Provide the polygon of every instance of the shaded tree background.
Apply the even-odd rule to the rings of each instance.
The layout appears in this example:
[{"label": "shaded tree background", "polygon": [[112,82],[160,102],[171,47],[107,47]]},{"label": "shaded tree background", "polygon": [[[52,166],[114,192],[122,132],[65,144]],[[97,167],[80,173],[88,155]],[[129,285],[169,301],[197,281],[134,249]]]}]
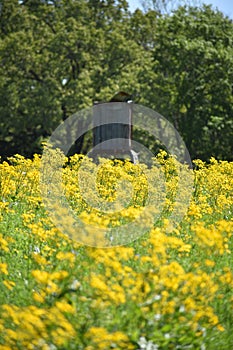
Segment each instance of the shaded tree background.
[{"label": "shaded tree background", "polygon": [[[137,10],[130,14],[126,0],[0,0],[0,155],[4,157],[17,153],[30,157],[33,153],[41,151],[41,144],[63,120],[83,108],[89,107],[97,100],[108,101],[117,90],[125,90],[136,96],[135,102],[154,109],[172,122],[184,138],[192,158],[198,157],[207,160],[212,156],[223,159],[233,159],[233,44],[233,22],[220,12],[213,10],[210,6],[196,7],[180,7],[169,15],[150,9],[144,12]],[[153,150],[153,140],[142,132],[136,131],[136,140],[140,141]],[[79,139],[78,149],[84,152],[89,146]]]}]

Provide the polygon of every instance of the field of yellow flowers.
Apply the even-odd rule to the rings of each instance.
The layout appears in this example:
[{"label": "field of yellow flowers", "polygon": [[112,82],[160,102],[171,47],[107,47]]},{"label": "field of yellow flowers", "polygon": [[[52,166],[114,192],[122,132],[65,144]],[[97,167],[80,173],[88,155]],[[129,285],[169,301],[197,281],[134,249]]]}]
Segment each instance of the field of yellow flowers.
[{"label": "field of yellow flowers", "polygon": [[[233,245],[232,241],[233,225],[233,163],[212,159],[208,165],[199,160],[195,161],[194,177],[194,187],[188,211],[179,225],[168,232],[169,218],[172,208],[173,192],[176,188],[176,176],[173,162],[162,154],[158,159],[166,177],[166,203],[161,214],[153,227],[138,239],[125,245],[106,248],[97,248],[83,245],[58,229],[51,219],[42,200],[39,183],[41,158],[36,154],[32,160],[16,155],[0,165],[0,350],[30,349],[35,350],[102,350],[117,349],[154,350],[158,349],[233,350]],[[107,171],[99,171],[98,190],[103,200],[112,203],[115,195],[114,185],[124,173],[134,188],[132,200],[122,211],[101,215],[82,199],[77,180],[82,156],[74,155],[63,168],[63,187],[64,193],[74,213],[87,223],[95,225],[96,229],[104,227],[122,227],[132,221],[143,206],[147,193],[146,180],[139,166],[128,162],[116,163],[109,161]],[[152,166],[148,171],[152,174],[159,168]],[[156,196],[156,181],[151,195]],[[66,217],[61,212],[61,220],[65,223]]]}]

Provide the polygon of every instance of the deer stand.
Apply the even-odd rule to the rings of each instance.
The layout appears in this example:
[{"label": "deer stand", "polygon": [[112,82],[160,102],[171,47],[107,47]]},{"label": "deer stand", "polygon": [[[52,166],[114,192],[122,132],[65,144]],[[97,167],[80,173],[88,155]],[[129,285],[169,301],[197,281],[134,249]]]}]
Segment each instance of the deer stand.
[{"label": "deer stand", "polygon": [[138,154],[131,148],[132,138],[132,101],[128,98],[131,96],[124,92],[120,92],[113,97],[109,103],[98,103],[94,105],[93,110],[93,149],[89,155],[96,162],[99,157],[124,160],[128,159],[135,164],[138,163]]}]

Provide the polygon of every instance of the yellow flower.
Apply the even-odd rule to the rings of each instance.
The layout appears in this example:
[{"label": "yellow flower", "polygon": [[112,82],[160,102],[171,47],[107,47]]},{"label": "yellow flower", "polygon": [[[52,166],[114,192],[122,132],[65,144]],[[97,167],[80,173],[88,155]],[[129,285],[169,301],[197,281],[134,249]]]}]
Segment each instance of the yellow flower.
[{"label": "yellow flower", "polygon": [[7,264],[5,263],[0,263],[0,273],[2,273],[6,275],[8,275]]},{"label": "yellow flower", "polygon": [[55,305],[60,311],[69,313],[74,314],[76,312],[75,307],[74,307],[66,302],[64,301],[57,301],[55,304]]},{"label": "yellow flower", "polygon": [[2,234],[0,234],[0,251],[3,250],[1,251],[9,252],[9,250],[8,243],[6,239],[4,239]]},{"label": "yellow flower", "polygon": [[[41,292],[40,294],[34,291],[33,294],[33,298],[36,302],[43,303],[45,300],[44,296],[42,296]],[[43,294],[45,294],[44,292]]]},{"label": "yellow flower", "polygon": [[130,344],[128,336],[121,332],[117,331],[118,332],[109,333],[105,328],[101,327],[91,327],[86,334],[86,337],[89,338],[94,347],[90,346],[89,349],[94,350],[94,349],[99,350],[103,350],[110,349],[113,344],[114,344],[117,349],[118,347],[131,350],[132,349],[134,349],[134,345]]},{"label": "yellow flower", "polygon": [[205,265],[211,267],[215,266],[215,262],[211,260],[207,259],[205,261]]},{"label": "yellow flower", "polygon": [[56,256],[58,260],[67,260],[73,264],[75,261],[75,254],[71,252],[64,252],[60,251],[62,252],[58,252]]},{"label": "yellow flower", "polygon": [[4,280],[3,283],[9,290],[12,290],[15,285],[15,282],[7,280]]},{"label": "yellow flower", "polygon": [[45,284],[47,284],[49,279],[50,279],[50,274],[48,272],[39,270],[33,270],[31,273],[32,275],[38,283]]},{"label": "yellow flower", "polygon": [[55,272],[53,272],[50,277],[52,280],[56,280],[60,281],[66,278],[69,274],[67,271],[63,270]]},{"label": "yellow flower", "polygon": [[42,255],[37,253],[33,253],[32,256],[35,261],[40,265],[47,265],[48,263],[47,261]]}]

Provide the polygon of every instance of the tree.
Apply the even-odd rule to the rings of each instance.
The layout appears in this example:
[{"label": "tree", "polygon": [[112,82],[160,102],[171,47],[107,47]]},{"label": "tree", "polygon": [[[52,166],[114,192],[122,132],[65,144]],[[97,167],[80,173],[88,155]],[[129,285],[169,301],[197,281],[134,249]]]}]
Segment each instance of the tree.
[{"label": "tree", "polygon": [[127,28],[128,18],[127,3],[123,0],[116,1],[112,0],[56,0],[52,1],[38,0],[10,1],[2,0],[0,35],[0,97],[3,102],[0,107],[0,122],[1,154],[5,156],[18,152],[29,156],[40,150],[41,140],[49,136],[59,123],[80,109],[91,106],[94,100],[108,99],[121,87],[127,90],[131,84],[137,86],[135,72],[141,68],[134,69],[134,63],[140,60],[145,63],[145,59],[142,48],[132,39],[127,39]]},{"label": "tree", "polygon": [[143,7],[146,12],[147,12],[151,9],[159,13],[170,13],[175,10],[180,6],[200,6],[202,1],[200,0],[141,0],[142,7]]},{"label": "tree", "polygon": [[150,82],[144,92],[141,100],[143,104],[147,105],[156,110],[169,119],[175,126],[183,137],[193,158],[199,157],[206,160],[212,156],[223,159],[232,159],[233,149],[232,139],[233,133],[233,96],[232,92],[233,80],[233,22],[218,11],[214,11],[209,5],[202,8],[189,8],[181,7],[170,16],[158,16],[153,38],[149,38],[149,43],[153,57],[153,72],[157,73]]}]

